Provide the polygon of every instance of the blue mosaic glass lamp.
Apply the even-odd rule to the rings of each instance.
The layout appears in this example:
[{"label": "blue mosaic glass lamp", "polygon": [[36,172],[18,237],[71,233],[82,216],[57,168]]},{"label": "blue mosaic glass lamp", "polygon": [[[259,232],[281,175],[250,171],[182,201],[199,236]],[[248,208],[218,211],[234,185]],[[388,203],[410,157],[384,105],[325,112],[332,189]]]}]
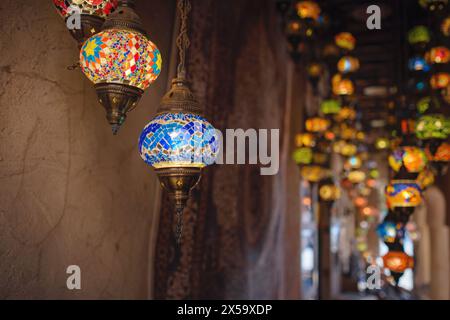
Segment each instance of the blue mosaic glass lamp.
[{"label": "blue mosaic glass lamp", "polygon": [[172,87],[162,99],[157,115],[144,129],[139,139],[139,151],[142,158],[145,162],[154,168],[160,180],[162,186],[174,204],[178,218],[177,235],[177,242],[180,242],[182,226],[182,213],[189,198],[190,192],[199,182],[203,168],[214,163],[219,151],[219,141],[215,129],[202,115],[202,109],[190,89],[186,80],[185,53],[189,43],[187,32],[187,17],[191,7],[189,0],[179,0],[178,6],[181,17],[181,29],[177,43],[180,55],[180,62],[177,76],[172,82]]}]

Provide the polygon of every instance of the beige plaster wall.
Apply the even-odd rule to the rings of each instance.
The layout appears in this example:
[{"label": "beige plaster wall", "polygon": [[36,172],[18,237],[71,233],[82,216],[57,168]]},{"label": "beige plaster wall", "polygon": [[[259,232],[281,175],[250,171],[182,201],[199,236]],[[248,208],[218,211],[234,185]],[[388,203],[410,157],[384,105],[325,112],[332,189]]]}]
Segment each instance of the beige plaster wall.
[{"label": "beige plaster wall", "polygon": [[[1,0],[0,5],[0,253],[0,299],[33,298],[46,299],[147,298],[149,294],[149,258],[153,213],[160,196],[155,175],[138,156],[137,141],[140,131],[153,116],[160,98],[166,89],[169,51],[172,40],[173,1],[161,0],[138,0],[138,10],[152,39],[159,47],[165,60],[162,74],[156,84],[147,91],[138,108],[129,117],[119,136],[113,138],[102,107],[97,103],[94,89],[80,70],[69,71],[65,68],[77,61],[77,46],[68,33],[63,22],[54,9],[50,0]],[[66,287],[66,268],[70,265],[80,265],[82,272],[82,291],[69,291]]]}]

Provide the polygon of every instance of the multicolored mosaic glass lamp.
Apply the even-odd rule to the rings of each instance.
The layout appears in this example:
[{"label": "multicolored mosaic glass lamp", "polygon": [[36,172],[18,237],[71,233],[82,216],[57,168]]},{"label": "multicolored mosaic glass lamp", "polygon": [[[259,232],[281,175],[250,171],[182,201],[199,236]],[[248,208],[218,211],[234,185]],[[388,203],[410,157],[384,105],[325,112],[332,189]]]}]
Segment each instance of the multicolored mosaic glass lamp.
[{"label": "multicolored mosaic glass lamp", "polygon": [[448,16],[442,21],[440,29],[443,35],[447,37],[449,37],[450,35],[450,16]]},{"label": "multicolored mosaic glass lamp", "polygon": [[386,197],[387,207],[392,210],[402,215],[409,217],[414,211],[414,209],[422,203],[422,190],[415,180],[393,180],[386,188]]},{"label": "multicolored mosaic glass lamp", "polygon": [[420,172],[426,168],[427,162],[427,158],[424,151],[420,148],[412,146],[403,146],[405,147],[400,147],[393,151],[393,152],[389,157],[389,164],[392,169],[397,173],[402,174],[401,178],[410,178],[415,179]]},{"label": "multicolored mosaic glass lamp", "polygon": [[339,200],[341,196],[341,190],[339,186],[335,184],[333,180],[330,178],[328,178],[321,183],[319,190],[319,194],[320,198],[322,201],[330,203]]},{"label": "multicolored mosaic glass lamp", "polygon": [[418,185],[420,186],[422,190],[426,190],[429,187],[435,183],[435,175],[433,171],[428,168],[427,168],[421,172],[418,177],[417,180]]},{"label": "multicolored mosaic glass lamp", "polygon": [[154,168],[163,187],[174,204],[178,216],[177,241],[181,240],[182,218],[182,213],[189,198],[190,192],[199,182],[203,168],[214,163],[218,154],[220,146],[218,137],[215,130],[202,115],[202,109],[188,86],[185,67],[186,51],[189,45],[189,39],[187,33],[187,21],[191,6],[189,0],[179,0],[178,5],[181,18],[180,32],[177,43],[180,56],[177,77],[172,82],[172,87],[162,99],[157,115],[143,130],[139,139],[139,151],[142,158],[145,162]]},{"label": "multicolored mosaic glass lamp", "polygon": [[118,9],[108,18],[103,27],[103,31],[89,38],[84,44],[80,53],[80,61],[81,67],[86,76],[94,83],[100,103],[104,106],[107,114],[107,119],[112,127],[113,134],[116,134],[125,121],[128,113],[135,108],[144,92],[158,77],[161,71],[162,60],[160,51],[148,38],[139,17],[134,10],[134,0],[120,0]]},{"label": "multicolored mosaic glass lamp", "polygon": [[396,240],[398,233],[398,228],[404,228],[403,226],[398,224],[391,221],[384,221],[384,222],[380,224],[377,228],[377,233],[380,238],[386,243],[394,243]]},{"label": "multicolored mosaic glass lamp", "polygon": [[427,62],[425,58],[418,56],[411,58],[408,63],[408,67],[410,71],[419,72],[429,72],[431,69],[431,67]]},{"label": "multicolored mosaic glass lamp", "polygon": [[306,165],[310,165],[313,161],[313,152],[312,148],[308,147],[302,147],[298,148],[294,151],[292,156],[297,165],[301,166]]},{"label": "multicolored mosaic glass lamp", "polygon": [[65,20],[67,25],[70,21],[69,20],[73,14],[80,13],[80,18],[81,28],[74,28],[69,30],[74,39],[78,41],[80,47],[88,38],[100,31],[105,19],[118,7],[118,0],[53,0],[54,5],[59,13]]},{"label": "multicolored mosaic glass lamp", "polygon": [[341,74],[336,74],[332,79],[332,90],[335,95],[343,97],[353,95],[355,89],[353,81],[351,79],[344,77],[343,78]]}]

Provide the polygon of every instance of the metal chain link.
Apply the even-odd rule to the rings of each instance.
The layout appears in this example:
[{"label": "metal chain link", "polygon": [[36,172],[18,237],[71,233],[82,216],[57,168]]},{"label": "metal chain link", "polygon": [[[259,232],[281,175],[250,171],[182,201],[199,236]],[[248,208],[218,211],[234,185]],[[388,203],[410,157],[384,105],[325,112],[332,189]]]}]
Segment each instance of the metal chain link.
[{"label": "metal chain link", "polygon": [[188,36],[188,23],[187,23],[190,11],[191,11],[191,5],[190,0],[178,0],[178,7],[180,15],[180,23],[181,21],[180,32],[176,41],[179,52],[178,77],[185,79],[186,75],[186,69],[185,65],[186,61],[186,52],[190,45],[190,40]]}]

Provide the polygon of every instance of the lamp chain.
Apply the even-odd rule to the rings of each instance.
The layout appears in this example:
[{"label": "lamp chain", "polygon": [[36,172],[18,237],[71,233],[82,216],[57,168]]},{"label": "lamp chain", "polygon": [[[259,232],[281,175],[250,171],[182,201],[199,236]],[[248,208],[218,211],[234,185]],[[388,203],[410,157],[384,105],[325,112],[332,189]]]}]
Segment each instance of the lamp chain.
[{"label": "lamp chain", "polygon": [[177,220],[176,233],[175,238],[176,236],[176,240],[178,247],[181,243],[183,230],[183,210],[181,209],[177,209]]},{"label": "lamp chain", "polygon": [[185,79],[186,77],[186,69],[185,65],[186,61],[186,52],[190,45],[190,40],[188,36],[188,26],[187,22],[191,9],[191,5],[190,0],[178,0],[178,7],[180,14],[181,25],[180,28],[180,32],[176,41],[179,53],[178,78]]}]

